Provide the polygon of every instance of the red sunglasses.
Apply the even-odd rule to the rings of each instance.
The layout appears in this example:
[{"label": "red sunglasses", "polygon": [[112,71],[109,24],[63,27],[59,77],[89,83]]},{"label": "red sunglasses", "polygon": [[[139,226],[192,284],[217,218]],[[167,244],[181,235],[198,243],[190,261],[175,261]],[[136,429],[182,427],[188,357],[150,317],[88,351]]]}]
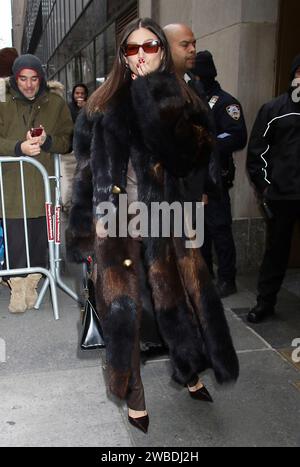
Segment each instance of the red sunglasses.
[{"label": "red sunglasses", "polygon": [[159,40],[154,40],[146,42],[143,44],[127,44],[123,45],[123,50],[125,57],[137,55],[139,51],[140,48],[142,48],[144,52],[148,54],[152,54],[157,53],[159,49],[161,46],[161,44]]}]

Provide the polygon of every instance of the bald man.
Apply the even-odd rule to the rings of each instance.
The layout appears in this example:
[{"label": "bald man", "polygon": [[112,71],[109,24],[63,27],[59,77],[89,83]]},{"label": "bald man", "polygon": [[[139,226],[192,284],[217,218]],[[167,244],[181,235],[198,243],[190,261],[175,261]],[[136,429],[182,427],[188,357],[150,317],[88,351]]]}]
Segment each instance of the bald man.
[{"label": "bald man", "polygon": [[[177,73],[182,77],[201,99],[203,103],[207,108],[208,112],[212,113],[208,105],[204,89],[200,80],[196,80],[190,71],[195,67],[196,53],[196,40],[193,32],[187,25],[179,23],[177,24],[170,24],[164,27],[164,31],[167,37],[170,46],[172,57]],[[208,199],[207,195],[213,197],[220,196],[220,170],[218,156],[214,151],[210,159],[209,167],[205,170],[202,169],[196,173],[189,175],[183,182],[187,201],[197,201],[201,200],[206,203]],[[213,117],[211,113],[211,124],[212,130],[214,133],[214,126]]]},{"label": "bald man", "polygon": [[171,50],[173,60],[176,70],[183,78],[186,73],[194,68],[196,56],[196,40],[193,32],[187,25],[183,24],[170,24],[164,27],[164,31],[167,37]]}]

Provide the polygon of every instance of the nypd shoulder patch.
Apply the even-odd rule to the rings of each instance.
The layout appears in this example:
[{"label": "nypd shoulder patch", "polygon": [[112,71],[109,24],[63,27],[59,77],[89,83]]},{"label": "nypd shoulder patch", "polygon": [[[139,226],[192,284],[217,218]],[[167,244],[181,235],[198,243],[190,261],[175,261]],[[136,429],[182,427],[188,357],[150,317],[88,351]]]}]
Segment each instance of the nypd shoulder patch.
[{"label": "nypd shoulder patch", "polygon": [[218,101],[219,100],[219,96],[213,95],[209,102],[209,105],[212,110],[213,109],[215,105]]},{"label": "nypd shoulder patch", "polygon": [[238,104],[235,104],[228,106],[226,109],[227,112],[230,117],[237,121],[240,119],[241,115],[241,109],[239,105]]}]

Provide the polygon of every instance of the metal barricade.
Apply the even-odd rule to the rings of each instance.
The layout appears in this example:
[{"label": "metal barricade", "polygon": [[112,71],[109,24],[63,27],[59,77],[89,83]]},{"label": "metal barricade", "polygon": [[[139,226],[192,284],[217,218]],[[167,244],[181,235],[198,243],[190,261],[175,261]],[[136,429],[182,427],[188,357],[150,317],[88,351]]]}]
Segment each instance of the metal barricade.
[{"label": "metal barricade", "polygon": [[[34,308],[39,309],[48,287],[50,286],[54,316],[55,320],[59,320],[59,314],[57,294],[57,286],[61,289],[76,301],[80,301],[78,297],[62,280],[61,275],[61,262],[62,262],[60,249],[61,245],[61,200],[60,189],[61,185],[60,156],[54,154],[55,162],[55,176],[49,176],[44,166],[34,158],[26,157],[0,157],[0,191],[2,211],[2,217],[5,248],[5,259],[6,269],[0,270],[0,277],[9,276],[18,276],[37,273],[44,275],[46,278],[45,280]],[[30,260],[27,223],[26,204],[24,173],[24,164],[30,164],[36,167],[43,177],[45,193],[45,204],[48,238],[49,252],[49,269],[38,267],[31,267]],[[24,227],[24,236],[26,253],[27,267],[20,269],[11,269],[9,259],[9,239],[7,235],[6,214],[5,210],[4,187],[3,172],[2,168],[3,164],[11,164],[10,163],[19,164],[20,166]],[[55,183],[55,205],[54,210],[51,197],[50,180],[52,179]]]}]

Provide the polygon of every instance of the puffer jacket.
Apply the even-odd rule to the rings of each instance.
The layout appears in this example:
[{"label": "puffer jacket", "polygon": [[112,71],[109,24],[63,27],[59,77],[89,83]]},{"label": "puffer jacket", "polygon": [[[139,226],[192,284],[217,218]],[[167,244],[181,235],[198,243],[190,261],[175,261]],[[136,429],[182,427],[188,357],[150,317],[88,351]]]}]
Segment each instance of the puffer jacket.
[{"label": "puffer jacket", "polygon": [[[53,153],[67,153],[70,148],[73,125],[69,109],[61,95],[61,84],[54,82],[48,84],[43,91],[34,101],[30,101],[17,91],[12,84],[12,80],[2,80],[0,86],[0,156],[16,157],[21,155],[20,150],[20,143],[26,139],[27,131],[31,128],[43,125],[48,136],[47,140],[42,149],[41,154],[35,159],[42,163],[50,175],[54,175],[54,168]],[[3,183],[6,214],[6,218],[23,218],[23,213],[21,195],[21,181],[19,164],[8,163],[3,165]],[[45,200],[43,180],[37,169],[30,164],[24,164],[25,189],[28,218],[37,218],[45,215]]]}]

